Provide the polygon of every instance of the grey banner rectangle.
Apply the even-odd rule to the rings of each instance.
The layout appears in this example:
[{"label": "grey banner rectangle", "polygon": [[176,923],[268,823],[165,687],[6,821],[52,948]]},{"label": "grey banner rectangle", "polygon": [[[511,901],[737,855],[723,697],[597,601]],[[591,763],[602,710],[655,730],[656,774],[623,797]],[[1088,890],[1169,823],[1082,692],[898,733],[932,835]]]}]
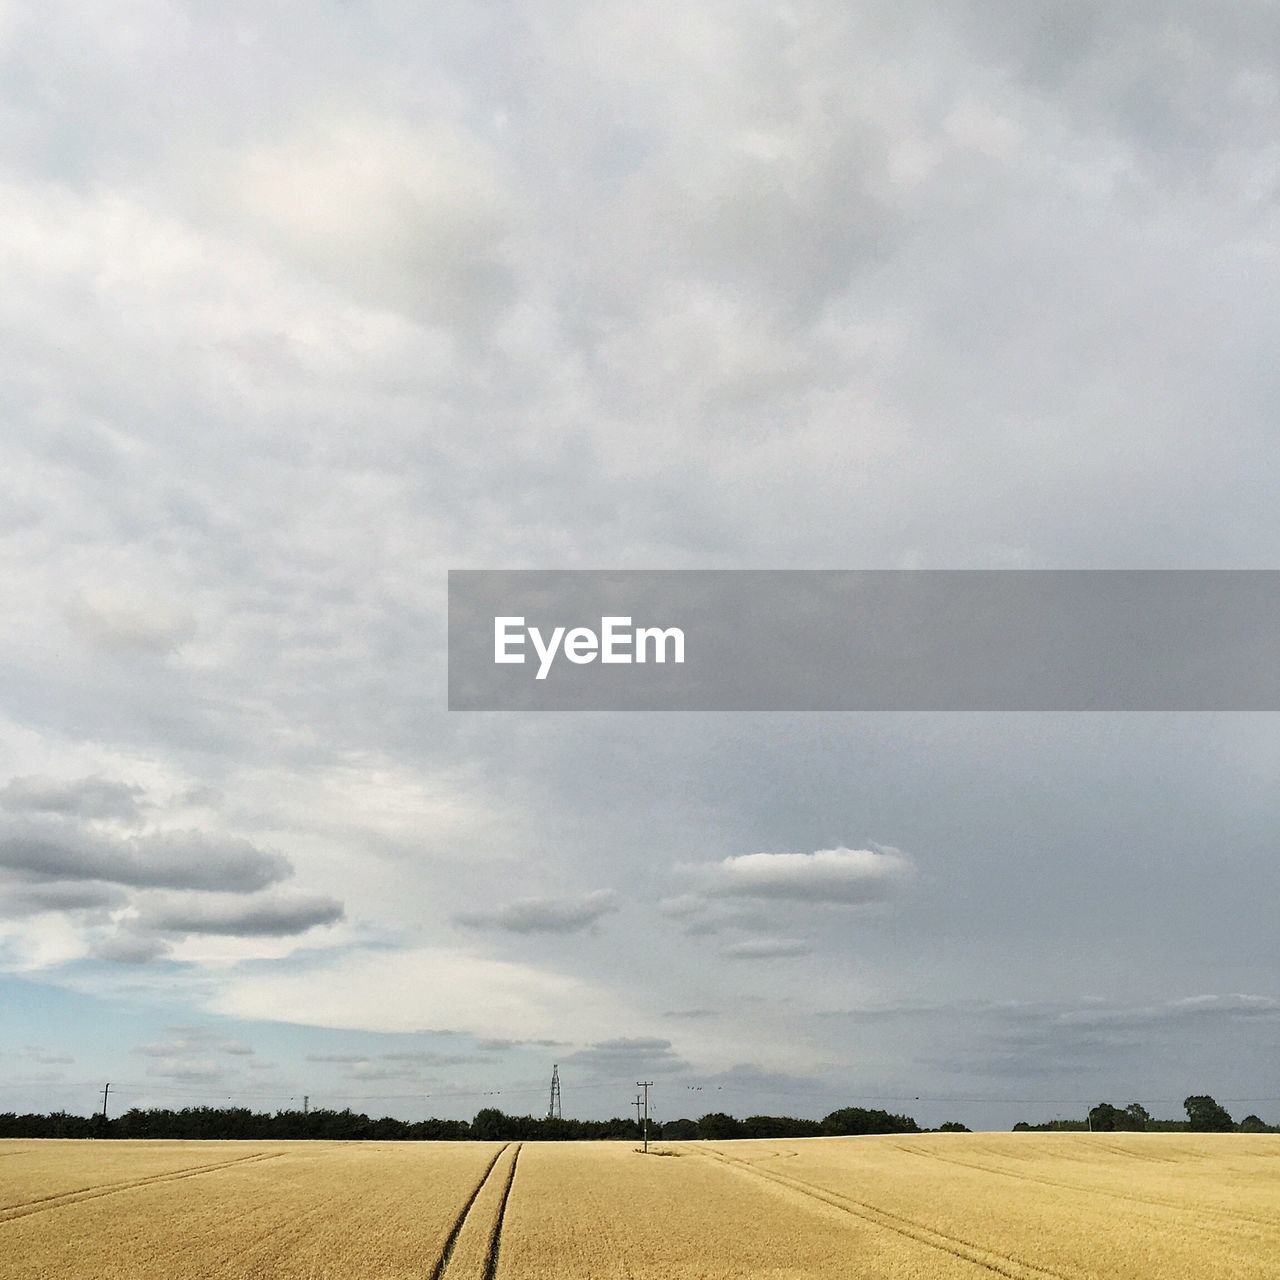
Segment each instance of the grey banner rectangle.
[{"label": "grey banner rectangle", "polygon": [[[454,710],[1280,710],[1280,571],[999,571],[695,571],[454,571],[449,574],[449,709]],[[506,662],[495,661],[499,629]]]}]

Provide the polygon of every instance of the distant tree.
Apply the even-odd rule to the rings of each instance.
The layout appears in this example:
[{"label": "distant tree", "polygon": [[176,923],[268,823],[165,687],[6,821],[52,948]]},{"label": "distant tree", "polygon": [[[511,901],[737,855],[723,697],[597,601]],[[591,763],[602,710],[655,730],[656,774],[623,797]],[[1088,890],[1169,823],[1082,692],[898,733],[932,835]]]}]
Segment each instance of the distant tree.
[{"label": "distant tree", "polygon": [[472,1139],[494,1141],[503,1139],[508,1133],[507,1118],[502,1111],[496,1108],[484,1108],[477,1112],[471,1123],[470,1130]]},{"label": "distant tree", "polygon": [[697,1135],[699,1139],[710,1140],[725,1140],[740,1137],[740,1123],[732,1116],[725,1113],[709,1113],[699,1118],[697,1125]]},{"label": "distant tree", "polygon": [[960,1122],[948,1121],[939,1126],[939,1132],[972,1132],[969,1128]]},{"label": "distant tree", "polygon": [[1110,1132],[1125,1129],[1128,1117],[1126,1112],[1109,1103],[1099,1103],[1089,1110],[1088,1119],[1090,1129],[1095,1132]]},{"label": "distant tree", "polygon": [[698,1138],[698,1126],[696,1122],[687,1118],[681,1118],[662,1123],[660,1136],[666,1140],[689,1140]]},{"label": "distant tree", "polygon": [[1128,1127],[1134,1131],[1145,1131],[1153,1118],[1143,1105],[1137,1102],[1132,1102],[1126,1106],[1125,1111],[1128,1118]]},{"label": "distant tree", "polygon": [[823,1134],[834,1136],[903,1133],[916,1133],[921,1132],[915,1120],[904,1115],[892,1114],[881,1110],[850,1107],[837,1110],[827,1115],[821,1122],[821,1130]]},{"label": "distant tree", "polygon": [[770,1116],[750,1116],[740,1122],[739,1135],[744,1138],[790,1138],[816,1136],[822,1132],[819,1122],[788,1117]]},{"label": "distant tree", "polygon": [[1241,1132],[1252,1133],[1259,1133],[1274,1132],[1274,1127],[1268,1125],[1255,1114],[1250,1114],[1241,1121],[1238,1127]]},{"label": "distant tree", "polygon": [[1194,1132],[1233,1132],[1234,1125],[1230,1114],[1209,1095],[1192,1095],[1183,1100],[1188,1119],[1188,1128]]}]

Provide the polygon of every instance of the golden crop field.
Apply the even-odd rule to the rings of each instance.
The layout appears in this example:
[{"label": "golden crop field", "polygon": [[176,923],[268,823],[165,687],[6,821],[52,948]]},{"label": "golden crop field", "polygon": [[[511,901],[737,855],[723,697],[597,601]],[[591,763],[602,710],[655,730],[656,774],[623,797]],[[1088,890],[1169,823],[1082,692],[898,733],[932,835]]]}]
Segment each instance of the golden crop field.
[{"label": "golden crop field", "polygon": [[6,1280],[200,1280],[281,1277],[419,1280],[605,1277],[825,1277],[927,1280],[996,1275],[1016,1280],[1270,1279],[1280,1274],[1280,1135],[1082,1134],[967,1134],[663,1144],[647,1157],[621,1143],[0,1142],[0,1275]]}]

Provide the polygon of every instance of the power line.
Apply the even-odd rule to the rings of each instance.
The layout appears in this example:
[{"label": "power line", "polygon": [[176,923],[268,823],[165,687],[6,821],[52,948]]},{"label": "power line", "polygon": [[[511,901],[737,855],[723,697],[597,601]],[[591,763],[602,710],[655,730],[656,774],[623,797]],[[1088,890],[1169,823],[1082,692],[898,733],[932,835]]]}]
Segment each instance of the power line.
[{"label": "power line", "polygon": [[[768,1098],[846,1098],[855,1103],[881,1102],[1043,1107],[1095,1104],[1101,1094],[1134,1097],[1146,1103],[1182,1106],[1183,1097],[1156,1097],[1144,1095],[1141,1090],[1107,1088],[1087,1097],[1005,1097],[988,1095],[863,1093],[836,1085],[800,1090],[762,1089],[748,1084],[708,1084],[683,1086],[691,1092],[719,1092],[735,1096],[752,1095]],[[245,1101],[307,1102],[309,1094],[253,1089],[193,1089],[188,1086],[117,1079],[102,1090],[105,1102],[112,1096],[166,1096],[180,1100]],[[547,1095],[547,1085],[481,1090],[417,1090],[401,1093],[347,1094],[326,1091],[333,1102],[447,1101],[494,1097],[516,1098]],[[95,1081],[11,1081],[0,1082],[0,1090],[64,1093],[99,1087]],[[1222,1104],[1280,1103],[1280,1095],[1230,1096],[1214,1095]],[[574,1085],[580,1093],[616,1092],[622,1083],[616,1080]]]}]

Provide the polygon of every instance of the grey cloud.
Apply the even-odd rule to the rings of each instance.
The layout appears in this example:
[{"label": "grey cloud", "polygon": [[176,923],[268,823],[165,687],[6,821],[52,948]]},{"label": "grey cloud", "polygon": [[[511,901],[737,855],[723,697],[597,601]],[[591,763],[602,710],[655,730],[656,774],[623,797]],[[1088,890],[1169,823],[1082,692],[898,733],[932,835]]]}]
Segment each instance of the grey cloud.
[{"label": "grey cloud", "polygon": [[558,898],[527,898],[487,911],[459,913],[455,918],[456,922],[472,929],[501,931],[522,934],[545,933],[563,934],[577,932],[596,924],[602,917],[619,909],[619,898],[615,892],[601,890]]},{"label": "grey cloud", "polygon": [[344,1073],[348,1079],[367,1080],[421,1080],[431,1077],[433,1071],[441,1067],[460,1066],[482,1060],[472,1055],[453,1055],[411,1051],[378,1054],[376,1062],[371,1058],[365,1058],[349,1064],[349,1070]]},{"label": "grey cloud", "polygon": [[1142,1004],[1095,998],[1073,1002],[964,999],[947,1002],[909,1002],[817,1011],[815,1016],[830,1019],[848,1019],[855,1022],[951,1018],[1015,1027],[1042,1026],[1067,1029],[1071,1034],[1164,1024],[1169,1026],[1215,1019],[1280,1019],[1280,999],[1265,995],[1237,993],[1195,995]]},{"label": "grey cloud", "polygon": [[223,793],[219,789],[210,786],[197,784],[183,790],[176,798],[177,802],[185,806],[214,808],[220,805],[224,799]]},{"label": "grey cloud", "polygon": [[216,1062],[205,1059],[165,1058],[147,1068],[147,1075],[184,1081],[201,1082],[220,1081],[226,1077],[225,1069]]},{"label": "grey cloud", "polygon": [[815,1017],[826,1019],[848,1019],[867,1023],[903,1019],[931,1018],[940,1015],[960,1012],[979,1013],[995,1007],[987,1003],[962,1001],[949,1004],[908,1003],[870,1006],[857,1008],[816,1010]]},{"label": "grey cloud", "polygon": [[97,959],[111,963],[134,964],[143,964],[167,955],[171,949],[170,944],[163,939],[142,936],[127,930],[121,930],[107,936],[96,938],[90,945],[91,954]]},{"label": "grey cloud", "polygon": [[129,823],[141,821],[140,797],[144,794],[140,787],[96,776],[71,781],[37,776],[13,777],[0,791],[0,807],[15,812],[46,813],[81,819],[114,819]]},{"label": "grey cloud", "polygon": [[77,912],[102,911],[121,906],[128,900],[127,894],[118,886],[92,881],[54,881],[37,884],[18,884],[0,885],[0,917],[19,917],[49,912]]},{"label": "grey cloud", "polygon": [[44,880],[96,880],[138,888],[158,888],[249,893],[266,887],[292,875],[292,866],[284,855],[262,851],[246,840],[194,831],[153,833],[120,840],[81,829],[43,824],[12,822],[0,829],[0,866]]},{"label": "grey cloud", "polygon": [[1179,998],[1149,1005],[1119,1006],[1095,1003],[1076,1009],[1067,1009],[1052,1017],[1055,1023],[1077,1030],[1135,1027],[1152,1024],[1174,1027],[1183,1024],[1215,1021],[1280,1019],[1280,999],[1267,996],[1243,994],[1209,994]]},{"label": "grey cloud", "polygon": [[71,1055],[67,1054],[53,1053],[35,1046],[28,1046],[25,1050],[25,1055],[31,1060],[41,1065],[65,1065],[74,1063],[76,1059]]},{"label": "grey cloud", "polygon": [[780,1100],[791,1094],[811,1092],[820,1083],[815,1077],[765,1069],[754,1063],[738,1063],[723,1071],[713,1073],[701,1078],[703,1089],[716,1088],[732,1091],[752,1092],[764,1096],[771,1096]]},{"label": "grey cloud", "polygon": [[237,1040],[224,1038],[208,1031],[194,1029],[180,1029],[184,1034],[172,1040],[145,1043],[135,1047],[134,1052],[145,1056],[167,1059],[179,1058],[190,1053],[215,1052],[236,1057],[253,1056],[253,1048]]},{"label": "grey cloud", "polygon": [[768,915],[757,911],[752,904],[719,900],[701,893],[688,893],[662,899],[658,905],[659,913],[680,925],[687,936],[708,936],[717,934],[731,927],[746,929],[754,927],[768,928]]},{"label": "grey cloud", "polygon": [[648,1037],[624,1037],[595,1043],[564,1057],[562,1065],[571,1069],[580,1069],[594,1076],[606,1077],[611,1076],[625,1077],[639,1072],[664,1073],[676,1072],[688,1068],[688,1063],[675,1053],[670,1040]]},{"label": "grey cloud", "polygon": [[810,946],[802,940],[781,938],[760,938],[745,940],[729,944],[722,948],[720,954],[730,959],[757,960],[792,957],[807,955],[811,950]]},{"label": "grey cloud", "polygon": [[422,1079],[422,1073],[420,1068],[400,1066],[390,1067],[367,1061],[363,1061],[352,1065],[350,1069],[342,1073],[347,1080],[370,1081],[389,1081],[402,1080],[413,1081]]},{"label": "grey cloud", "polygon": [[705,898],[696,894],[682,894],[663,899],[659,904],[659,909],[662,914],[671,918],[679,920],[697,917],[705,910],[706,904]]},{"label": "grey cloud", "polygon": [[681,267],[725,292],[737,293],[757,303],[762,296],[773,299],[789,323],[812,321],[829,299],[847,288],[857,268],[872,264],[892,226],[879,194],[883,162],[873,128],[823,111],[804,119],[797,110],[797,117],[762,131],[755,145],[674,156],[682,171],[660,173],[653,216],[676,251],[684,250]]},{"label": "grey cloud", "polygon": [[558,1048],[565,1047],[566,1042],[552,1039],[523,1039],[485,1038],[477,1041],[477,1048],[483,1052],[505,1052],[513,1049],[529,1047],[546,1048]]},{"label": "grey cloud", "polygon": [[339,1053],[309,1053],[305,1055],[305,1061],[316,1063],[322,1063],[344,1065],[352,1064],[368,1060],[368,1055]]},{"label": "grey cloud", "polygon": [[407,1050],[382,1053],[378,1055],[379,1059],[386,1062],[400,1062],[414,1064],[420,1067],[458,1065],[477,1061],[473,1055],[446,1054],[425,1050]]},{"label": "grey cloud", "polygon": [[1049,107],[1074,115],[1073,126],[1109,129],[1150,154],[1177,156],[1180,164],[1164,166],[1166,174],[1185,169],[1188,154],[1202,154],[1223,144],[1234,129],[1238,142],[1260,143],[1257,122],[1234,89],[1243,73],[1275,84],[1277,68],[1265,52],[1280,36],[1280,21],[1263,6],[1219,7],[1194,0],[1164,7],[1112,6],[1096,0],[1065,6],[1042,0],[1020,5],[1016,0],[970,0],[962,26],[972,51],[987,64],[1009,69]]},{"label": "grey cloud", "polygon": [[158,932],[256,937],[284,937],[302,933],[314,927],[336,923],[346,916],[342,903],[330,897],[274,894],[230,897],[185,895],[145,899],[139,906],[138,927]]}]

